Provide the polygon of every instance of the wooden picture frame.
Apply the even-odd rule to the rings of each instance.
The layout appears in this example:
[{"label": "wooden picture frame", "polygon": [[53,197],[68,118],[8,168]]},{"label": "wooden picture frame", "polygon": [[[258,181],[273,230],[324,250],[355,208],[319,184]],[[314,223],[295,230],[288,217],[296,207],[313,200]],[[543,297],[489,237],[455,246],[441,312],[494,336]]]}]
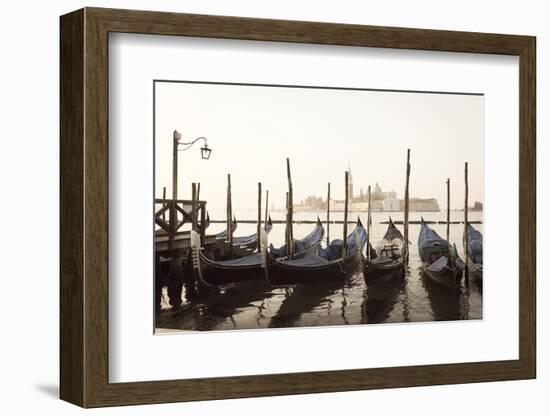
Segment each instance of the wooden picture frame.
[{"label": "wooden picture frame", "polygon": [[[536,41],[534,37],[522,36],[292,21],[92,8],[85,8],[60,17],[60,61],[61,71],[60,112],[61,167],[60,320],[60,394],[62,399],[83,407],[91,407],[342,391],[536,378],[536,257],[536,174],[535,109]],[[519,359],[515,360],[298,373],[123,383],[108,383],[108,118],[108,36],[110,32],[287,42],[440,51],[512,55],[519,56],[520,181],[519,186]]]}]

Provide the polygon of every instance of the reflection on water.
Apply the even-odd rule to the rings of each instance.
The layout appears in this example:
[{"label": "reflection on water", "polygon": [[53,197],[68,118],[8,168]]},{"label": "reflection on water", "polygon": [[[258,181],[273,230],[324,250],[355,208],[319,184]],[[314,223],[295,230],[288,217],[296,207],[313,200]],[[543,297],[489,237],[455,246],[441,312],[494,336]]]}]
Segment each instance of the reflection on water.
[{"label": "reflection on water", "polygon": [[[406,280],[397,279],[376,285],[378,284],[372,284],[367,287],[365,293],[364,307],[365,319],[363,323],[382,323],[388,321],[397,304],[403,302],[404,294],[406,287]],[[404,316],[402,321],[408,321]]]},{"label": "reflection on water", "polygon": [[[473,282],[467,287],[463,284],[459,291],[454,291],[441,286],[422,275],[419,270],[420,264],[416,244],[420,225],[411,225],[410,230],[411,247],[409,269],[404,279],[391,283],[366,285],[361,274],[352,275],[338,281],[304,284],[283,288],[272,288],[263,280],[236,284],[225,288],[220,292],[185,301],[181,309],[175,312],[165,309],[168,302],[164,301],[164,310],[157,314],[157,329],[188,330],[220,330],[370,324],[475,319],[482,319],[482,286]],[[387,225],[378,223],[387,219],[387,213],[373,213],[372,241],[376,242],[384,235]],[[284,239],[284,225],[276,224],[270,235],[270,241],[280,245]],[[456,243],[461,255],[462,225],[451,225],[451,241]],[[294,232],[296,236],[307,235],[313,224],[296,224]],[[255,232],[255,224],[240,224],[236,235]],[[330,224],[331,238],[339,238],[342,231],[342,224]],[[443,220],[444,213],[422,213],[427,220]],[[431,227],[444,237],[446,225],[434,223]],[[316,218],[317,213],[301,213],[297,220]],[[481,213],[470,213],[470,220],[481,220]],[[463,213],[453,212],[451,220],[460,220]],[[402,219],[402,213],[396,213],[391,216],[398,221]],[[419,220],[421,214],[411,213],[411,220]],[[223,227],[218,224],[212,224],[212,232]],[[332,218],[339,220],[338,213],[333,213]],[[483,231],[482,225],[476,225],[479,229]]]}]

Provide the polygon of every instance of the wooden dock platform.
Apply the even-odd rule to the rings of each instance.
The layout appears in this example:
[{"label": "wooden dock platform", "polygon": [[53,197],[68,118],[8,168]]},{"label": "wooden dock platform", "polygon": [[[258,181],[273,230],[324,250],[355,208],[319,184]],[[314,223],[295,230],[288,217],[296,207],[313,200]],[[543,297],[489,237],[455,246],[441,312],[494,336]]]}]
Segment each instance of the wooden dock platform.
[{"label": "wooden dock platform", "polygon": [[[185,231],[183,232],[177,233],[175,237],[174,237],[172,249],[180,252],[184,252],[190,248],[190,231]],[[155,235],[155,248],[156,254],[169,254],[170,240],[169,235],[165,234],[163,235]],[[205,238],[204,246],[215,245],[215,235],[206,235]]]}]

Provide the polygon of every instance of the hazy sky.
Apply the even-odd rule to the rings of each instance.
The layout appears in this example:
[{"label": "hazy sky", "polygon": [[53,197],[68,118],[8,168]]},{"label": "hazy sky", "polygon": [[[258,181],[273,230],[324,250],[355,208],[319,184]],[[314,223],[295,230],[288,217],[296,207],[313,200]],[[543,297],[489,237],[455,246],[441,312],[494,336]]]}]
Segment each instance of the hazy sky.
[{"label": "hazy sky", "polygon": [[225,208],[226,198],[226,174],[231,173],[234,210],[257,207],[257,183],[262,182],[263,189],[269,189],[270,199],[277,207],[283,207],[287,188],[285,157],[291,160],[295,204],[310,195],[326,196],[327,182],[331,182],[333,199],[344,198],[344,173],[350,163],[356,192],[378,182],[384,190],[395,190],[403,198],[405,177],[406,149],[411,148],[411,197],[436,197],[443,209],[446,196],[445,179],[451,178],[451,209],[462,207],[464,195],[464,162],[469,161],[470,201],[483,201],[483,170],[484,96],[349,90],[155,82],[155,130],[156,196],[161,197],[163,185],[171,193],[172,151],[172,131],[177,129],[185,142],[204,135],[213,151],[210,160],[202,160],[199,151],[202,141],[186,152],[179,152],[179,197],[190,198],[192,182],[201,182],[201,199],[206,199],[210,208]]}]

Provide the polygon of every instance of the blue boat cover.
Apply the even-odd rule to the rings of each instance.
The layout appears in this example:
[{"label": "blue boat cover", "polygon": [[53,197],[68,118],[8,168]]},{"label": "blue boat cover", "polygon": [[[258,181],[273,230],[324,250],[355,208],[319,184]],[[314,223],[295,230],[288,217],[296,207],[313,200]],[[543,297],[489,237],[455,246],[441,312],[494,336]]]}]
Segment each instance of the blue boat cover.
[{"label": "blue boat cover", "polygon": [[[295,255],[303,252],[318,244],[324,236],[324,229],[321,223],[319,221],[313,230],[313,231],[304,238],[300,240],[294,240],[295,248]],[[288,252],[286,244],[285,244],[279,248],[275,248],[271,243],[268,250],[272,256],[276,258],[286,257]]]},{"label": "blue boat cover", "polygon": [[449,246],[446,240],[443,239],[422,220],[418,241],[418,245],[419,253],[420,257],[423,262],[429,262],[429,257],[431,253],[439,252],[449,254]]},{"label": "blue boat cover", "polygon": [[247,236],[233,237],[233,245],[236,246],[247,245],[255,243],[257,240],[257,233],[252,234]]},{"label": "blue boat cover", "polygon": [[[251,245],[256,243],[257,241],[257,233],[254,233],[247,236],[233,237],[233,246]],[[272,229],[272,225],[270,221],[265,228],[266,232],[269,233]]]},{"label": "blue boat cover", "polygon": [[[227,229],[224,229],[224,230],[214,235],[216,239],[221,239],[225,240],[227,237]],[[233,232],[235,231],[237,227],[237,223],[235,218],[231,224],[232,233]]]},{"label": "blue boat cover", "polygon": [[448,262],[448,257],[444,256],[441,256],[441,257],[427,267],[427,269],[433,272],[440,272],[444,270],[447,266]]},{"label": "blue boat cover", "polygon": [[[362,224],[358,224],[354,230],[349,234],[346,240],[347,242],[347,255],[352,255],[362,250],[366,243],[367,237],[366,231]],[[320,256],[327,260],[335,260],[342,257],[343,239],[335,239],[325,248],[319,248],[318,253]]]},{"label": "blue boat cover", "polygon": [[329,263],[329,261],[317,255],[306,255],[297,259],[283,260],[278,261],[282,264],[287,264],[292,266],[307,267],[314,267],[327,264]]},{"label": "blue boat cover", "polygon": [[[342,256],[336,256],[332,258],[326,258],[326,252],[327,248],[331,253],[341,253],[342,249],[342,240],[335,240],[324,250],[318,250],[325,252],[325,255],[318,254],[318,255],[311,254],[297,259],[281,260],[280,263],[285,264],[289,266],[306,268],[310,267],[313,268],[330,264],[333,261],[340,260]],[[359,223],[352,233],[347,237],[348,251],[348,255],[352,255],[363,249],[364,245],[366,242],[366,232],[361,223]],[[338,247],[338,242],[339,244],[339,250]]]},{"label": "blue boat cover", "polygon": [[468,248],[469,256],[475,264],[483,264],[483,237],[481,233],[477,230],[469,223],[467,228]]},{"label": "blue boat cover", "polygon": [[379,256],[371,260],[371,264],[372,263],[376,265],[385,265],[390,264],[395,262],[395,260],[385,256]]},{"label": "blue boat cover", "polygon": [[223,267],[239,267],[246,266],[250,267],[257,266],[261,266],[261,253],[253,253],[255,254],[248,255],[240,258],[228,260],[217,261],[213,260],[209,260],[209,263]]},{"label": "blue boat cover", "polygon": [[403,240],[403,236],[399,229],[395,226],[391,218],[390,216],[388,228],[382,240],[386,240],[390,241],[396,239]]}]

